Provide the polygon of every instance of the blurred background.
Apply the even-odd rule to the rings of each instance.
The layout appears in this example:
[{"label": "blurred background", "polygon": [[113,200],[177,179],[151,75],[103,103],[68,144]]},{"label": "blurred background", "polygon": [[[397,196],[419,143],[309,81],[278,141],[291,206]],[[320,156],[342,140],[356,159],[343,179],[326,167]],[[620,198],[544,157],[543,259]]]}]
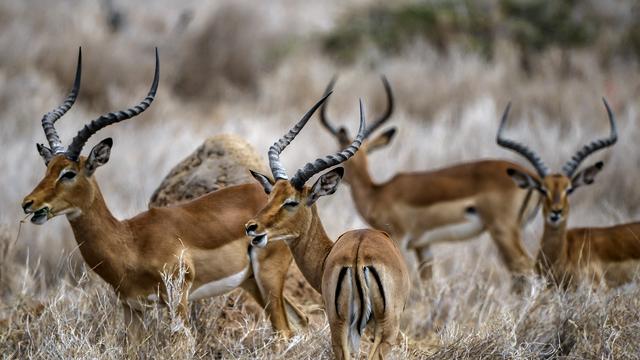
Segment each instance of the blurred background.
[{"label": "blurred background", "polygon": [[[537,150],[550,167],[557,169],[587,141],[608,135],[608,123],[601,97],[606,97],[618,117],[619,142],[589,160],[605,159],[605,169],[594,185],[577,192],[572,199],[571,225],[606,225],[640,219],[640,196],[637,177],[640,152],[635,144],[640,132],[636,119],[639,105],[640,5],[635,1],[560,0],[400,1],[392,2],[360,0],[309,2],[288,0],[256,1],[209,1],[39,0],[17,1],[1,0],[0,9],[0,139],[3,149],[0,159],[0,220],[5,248],[16,240],[21,214],[20,202],[44,175],[45,167],[34,145],[45,140],[40,124],[41,116],[59,104],[71,87],[79,45],[83,48],[82,90],[75,105],[56,126],[66,145],[82,125],[101,114],[131,106],[143,98],[153,78],[153,47],[160,48],[161,78],[158,96],[149,110],[137,118],[107,128],[89,140],[85,153],[99,140],[111,136],[115,142],[109,163],[95,174],[110,208],[118,218],[130,217],[146,209],[150,195],[170,169],[211,135],[234,132],[248,140],[261,154],[321,96],[332,75],[340,75],[328,111],[333,121],[357,129],[357,98],[363,98],[369,120],[384,110],[386,103],[379,75],[387,75],[395,95],[397,109],[386,127],[395,126],[400,130],[391,146],[371,156],[371,175],[381,183],[401,171],[420,171],[483,158],[507,158],[525,164],[520,158],[494,144],[499,118],[508,101],[513,102],[508,134]],[[24,223],[12,258],[28,276],[4,275],[5,285],[42,293],[70,274],[68,258],[74,258],[75,243],[65,217],[57,218],[41,226]],[[493,276],[496,286],[508,288],[508,277],[488,236],[470,242],[439,246],[436,250],[436,270],[442,277],[478,271]],[[336,141],[314,119],[282,157],[290,173],[308,161],[338,149]],[[351,228],[365,226],[355,211],[346,185],[335,195],[318,202],[330,236],[335,236]],[[530,254],[535,254],[542,229],[540,215],[524,234]]]}]

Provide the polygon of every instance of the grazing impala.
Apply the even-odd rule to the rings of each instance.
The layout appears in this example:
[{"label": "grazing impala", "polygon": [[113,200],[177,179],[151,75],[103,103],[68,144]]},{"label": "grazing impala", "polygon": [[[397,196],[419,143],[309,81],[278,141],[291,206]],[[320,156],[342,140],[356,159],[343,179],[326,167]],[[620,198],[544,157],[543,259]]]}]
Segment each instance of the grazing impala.
[{"label": "grazing impala", "polygon": [[274,328],[287,337],[291,334],[284,307],[304,316],[293,303],[283,299],[282,291],[286,274],[292,259],[290,251],[282,243],[262,249],[251,247],[244,233],[244,223],[266,204],[267,198],[259,185],[243,185],[222,189],[179,206],[151,209],[127,220],[118,220],[109,212],[93,173],[109,160],[112,141],[109,137],[97,144],[86,157],[80,156],[81,151],[89,138],[99,130],[111,124],[134,117],[148,108],[155,97],[159,78],[159,61],[156,49],[156,66],[154,80],[147,97],[139,104],[129,109],[104,115],[84,126],[65,150],[53,124],[74,104],[80,85],[81,61],[79,56],[75,82],[71,92],[62,105],[43,116],[42,123],[50,148],[38,143],[37,147],[47,166],[44,178],[24,200],[22,205],[25,212],[32,215],[31,223],[42,224],[52,217],[65,214],[71,226],[81,254],[91,269],[112,286],[122,302],[125,312],[125,321],[135,340],[141,335],[140,311],[145,302],[157,299],[157,294],[166,301],[166,293],[162,284],[162,273],[167,270],[171,276],[181,265],[187,271],[177,314],[187,323],[187,301],[218,295],[239,287],[249,292],[267,310]]},{"label": "grazing impala", "polygon": [[580,165],[588,156],[597,151],[613,145],[618,140],[614,115],[607,102],[603,99],[607,111],[611,129],[609,137],[591,142],[580,149],[563,167],[561,173],[550,173],[547,167],[535,153],[523,144],[504,138],[503,133],[510,107],[508,105],[503,115],[497,137],[497,141],[500,146],[513,150],[527,159],[535,168],[537,175],[522,172],[517,169],[509,168],[507,172],[519,187],[538,191],[543,198],[544,229],[536,265],[538,273],[547,277],[550,283],[563,286],[575,285],[576,281],[585,276],[598,282],[602,281],[603,267],[606,263],[640,259],[640,223],[625,224],[609,227],[591,227],[567,229],[567,221],[569,213],[569,195],[582,185],[591,185],[603,166],[603,162],[599,161],[581,171],[576,173]]},{"label": "grazing impala", "polygon": [[[392,238],[402,242],[403,246],[414,250],[420,263],[420,276],[424,281],[432,277],[432,258],[430,246],[437,243],[459,241],[475,237],[487,230],[497,246],[502,259],[517,281],[513,284],[519,289],[523,275],[530,272],[532,262],[521,241],[521,229],[528,220],[535,216],[539,203],[538,196],[531,191],[523,191],[503,176],[507,168],[513,168],[526,173],[525,169],[511,162],[496,160],[487,160],[465,163],[433,171],[396,174],[391,180],[381,184],[375,183],[369,174],[367,154],[389,144],[397,129],[391,128],[376,138],[365,142],[358,153],[345,163],[345,181],[350,185],[352,197],[361,216],[373,227],[388,232]],[[388,106],[384,114],[371,124],[364,133],[365,140],[390,118],[394,108],[393,97],[388,81],[382,77],[387,96]],[[327,119],[325,103],[321,109],[320,115],[322,124],[338,141],[342,148],[351,142],[351,138],[344,127],[337,128]],[[332,90],[335,82],[335,77],[327,87],[327,92]]]},{"label": "grazing impala", "polygon": [[358,351],[360,336],[369,322],[374,324],[374,342],[369,354],[369,360],[375,356],[383,358],[395,343],[399,330],[399,317],[405,306],[409,289],[408,271],[397,244],[385,233],[377,230],[357,230],[344,233],[334,243],[325,232],[315,204],[319,197],[334,193],[343,175],[343,169],[339,167],[325,173],[310,187],[304,185],[311,177],[352,157],[358,150],[364,137],[364,114],[360,103],[360,128],[355,140],[339,153],[308,163],[289,180],[279,158],[281,152],[296,136],[316,109],[327,98],[327,94],[282,138],[268,150],[270,166],[275,182],[271,181],[267,176],[253,172],[254,177],[261,183],[269,197],[268,203],[246,226],[246,231],[255,246],[264,247],[269,242],[284,241],[290,248],[298,266],[311,285],[322,295],[330,326],[334,354],[339,359],[349,359],[351,350]]}]

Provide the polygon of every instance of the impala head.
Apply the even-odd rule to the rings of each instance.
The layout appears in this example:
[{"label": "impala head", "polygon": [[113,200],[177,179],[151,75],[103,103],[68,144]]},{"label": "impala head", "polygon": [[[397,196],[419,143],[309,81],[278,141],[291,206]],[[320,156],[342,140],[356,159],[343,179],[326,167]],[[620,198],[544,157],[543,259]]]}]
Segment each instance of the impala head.
[{"label": "impala head", "polygon": [[133,108],[103,115],[84,126],[73,139],[68,147],[64,148],[54,126],[55,122],[63,116],[75,102],[80,87],[81,71],[81,52],[79,52],[77,67],[74,84],[70,93],[61,105],[42,117],[42,124],[49,147],[37,143],[37,149],[47,167],[44,177],[30,194],[25,197],[22,203],[23,210],[27,214],[33,214],[31,222],[35,224],[43,224],[49,219],[58,215],[67,214],[72,218],[81,214],[83,209],[90,205],[97,190],[93,174],[98,167],[107,163],[113,143],[112,139],[108,138],[95,145],[87,157],[80,156],[81,151],[89,138],[99,130],[111,124],[131,118],[141,113],[148,108],[155,97],[159,78],[159,62],[158,53],[156,48],[156,66],[154,78],[150,91],[144,100]]},{"label": "impala head", "polygon": [[358,150],[364,137],[365,125],[364,113],[360,101],[360,125],[358,133],[354,141],[338,153],[327,156],[308,163],[296,172],[294,176],[289,180],[286,172],[279,159],[280,154],[301,130],[318,107],[326,100],[330,93],[328,93],[308,111],[296,125],[283,137],[271,146],[268,153],[270,166],[275,182],[266,176],[252,171],[252,174],[261,185],[269,196],[268,202],[262,210],[251,220],[246,225],[246,234],[252,238],[252,245],[260,247],[266,246],[268,242],[280,240],[289,241],[297,238],[308,230],[316,210],[313,205],[321,196],[333,194],[336,190],[344,171],[341,167],[335,168],[321,175],[312,187],[304,186],[310,178],[324,170],[344,162],[354,155]]},{"label": "impala head", "polygon": [[582,147],[562,168],[562,172],[556,173],[550,173],[548,168],[534,152],[524,145],[503,137],[503,132],[510,108],[510,103],[506,108],[502,118],[496,141],[501,146],[513,150],[527,159],[535,168],[537,175],[527,174],[511,168],[506,171],[519,187],[538,191],[543,197],[543,211],[546,223],[551,226],[556,227],[566,224],[569,211],[568,197],[580,186],[592,184],[596,176],[602,168],[604,164],[601,160],[583,169],[582,171],[576,172],[582,162],[590,155],[599,150],[613,145],[617,140],[617,133],[614,115],[607,102],[603,99],[607,111],[610,124],[610,134],[608,138],[596,140]]},{"label": "impala head", "polygon": [[[392,91],[390,85],[385,76],[381,77],[387,98],[387,107],[385,112],[364,130],[364,141],[357,154],[350,160],[344,164],[347,169],[345,178],[345,182],[351,183],[350,178],[354,172],[361,171],[368,171],[366,154],[373,152],[390,144],[396,132],[396,128],[393,127],[385,131],[376,137],[370,138],[371,134],[384,124],[389,119],[393,112],[394,106],[394,101]],[[353,140],[345,126],[336,127],[330,122],[327,116],[326,109],[328,102],[327,100],[321,107],[320,112],[320,118],[323,126],[337,141],[341,149],[349,146]],[[329,93],[333,90],[337,77],[334,77],[330,82],[325,90],[325,94]]]}]

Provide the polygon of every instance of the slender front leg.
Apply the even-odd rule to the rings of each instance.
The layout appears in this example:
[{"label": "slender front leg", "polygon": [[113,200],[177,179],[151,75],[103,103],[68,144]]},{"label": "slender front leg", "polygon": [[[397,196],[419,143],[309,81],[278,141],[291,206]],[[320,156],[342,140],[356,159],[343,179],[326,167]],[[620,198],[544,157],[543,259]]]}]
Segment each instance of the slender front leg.
[{"label": "slender front leg", "polygon": [[273,328],[283,336],[288,339],[292,334],[287,316],[283,297],[284,283],[290,265],[292,261],[292,256],[285,243],[274,243],[263,249],[253,249],[253,254],[251,258],[254,275],[264,303],[266,311],[272,323]]},{"label": "slender front leg", "polygon": [[125,342],[129,351],[135,351],[146,339],[142,315],[142,312],[129,306],[129,305],[123,302],[122,304],[124,313],[124,322],[126,335]]}]

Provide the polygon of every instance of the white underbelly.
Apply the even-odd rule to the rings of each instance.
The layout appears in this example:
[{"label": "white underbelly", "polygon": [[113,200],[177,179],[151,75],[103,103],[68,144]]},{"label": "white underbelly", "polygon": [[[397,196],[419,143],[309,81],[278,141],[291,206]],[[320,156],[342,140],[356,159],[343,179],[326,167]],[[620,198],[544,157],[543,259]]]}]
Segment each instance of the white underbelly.
[{"label": "white underbelly", "polygon": [[465,240],[477,236],[484,231],[484,224],[478,215],[474,213],[475,214],[467,214],[464,221],[439,227],[429,231],[419,238],[413,241],[408,247],[417,248],[443,242],[458,241]]},{"label": "white underbelly", "polygon": [[242,271],[227,277],[204,284],[192,291],[187,299],[191,301],[221,295],[238,287],[251,275],[251,270],[250,266],[246,266]]}]

